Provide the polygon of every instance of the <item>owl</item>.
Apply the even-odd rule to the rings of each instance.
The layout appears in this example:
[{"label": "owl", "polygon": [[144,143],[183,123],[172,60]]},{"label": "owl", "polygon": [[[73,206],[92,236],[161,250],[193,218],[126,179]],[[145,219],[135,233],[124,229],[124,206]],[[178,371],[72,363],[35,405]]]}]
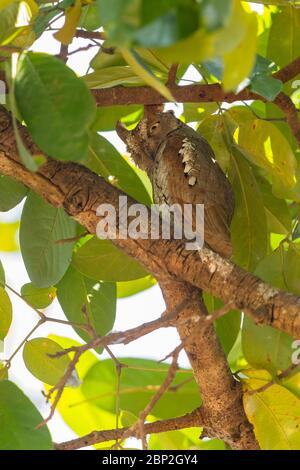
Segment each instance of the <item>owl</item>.
[{"label": "owl", "polygon": [[172,112],[160,112],[146,115],[131,133],[118,123],[117,130],[118,134],[125,142],[134,161],[141,169],[146,171],[153,185],[154,202],[158,204],[180,204],[183,208],[183,204],[204,204],[204,237],[205,245],[222,256],[228,258],[232,255],[232,248],[229,227],[232,219],[234,208],[234,197],[230,183],[216,161],[214,153],[207,141],[197,132],[176,118]]}]

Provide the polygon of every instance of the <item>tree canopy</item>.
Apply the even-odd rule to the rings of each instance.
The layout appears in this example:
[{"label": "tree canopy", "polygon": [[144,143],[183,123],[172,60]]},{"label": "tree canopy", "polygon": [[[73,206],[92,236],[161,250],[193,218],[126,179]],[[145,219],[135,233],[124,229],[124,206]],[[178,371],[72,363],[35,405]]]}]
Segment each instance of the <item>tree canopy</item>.
[{"label": "tree canopy", "polygon": [[[30,280],[17,294],[8,283],[0,260],[0,341],[14,334],[12,296],[17,295],[37,313],[36,326],[0,365],[0,449],[78,449],[92,444],[96,448],[122,448],[129,437],[137,437],[148,449],[300,449],[300,298],[300,118],[300,0],[257,0],[253,2],[234,0],[4,0],[0,1],[0,186],[0,212],[7,212],[23,201],[20,222],[0,223],[0,251],[20,251]],[[116,205],[120,193],[149,207],[152,201],[152,186],[146,174],[134,165],[129,156],[121,154],[103,132],[115,130],[118,122],[132,130],[146,113],[167,103],[172,103],[178,117],[207,139],[221,168],[228,177],[235,195],[235,211],[230,230],[233,248],[233,259],[226,261],[205,247],[200,254],[185,256],[181,240],[101,240],[96,237],[97,207],[101,202]],[[121,333],[114,330],[117,300],[147,290],[158,282],[166,302],[165,316]],[[126,344],[167,325],[177,328],[181,341],[163,364],[146,358],[143,350],[139,358],[126,358]],[[49,403],[49,415],[45,421],[26,395],[10,378],[10,367],[17,353],[22,354],[26,368],[43,384]],[[78,440],[54,444],[47,424],[56,411],[78,436]],[[72,326],[81,339],[81,343],[60,336],[40,337],[38,328],[46,322],[61,322]],[[93,53],[87,71],[79,76],[71,67],[87,53]],[[49,316],[47,309],[56,298],[65,314],[65,321]],[[178,355],[184,348],[191,362],[191,369],[178,368]],[[57,40],[57,53],[50,54],[42,40],[50,34]],[[113,355],[113,344],[124,344],[124,358]],[[199,305],[199,289],[203,289],[208,318]],[[43,44],[43,52],[37,52],[38,44]],[[100,357],[105,350],[110,359]]]}]

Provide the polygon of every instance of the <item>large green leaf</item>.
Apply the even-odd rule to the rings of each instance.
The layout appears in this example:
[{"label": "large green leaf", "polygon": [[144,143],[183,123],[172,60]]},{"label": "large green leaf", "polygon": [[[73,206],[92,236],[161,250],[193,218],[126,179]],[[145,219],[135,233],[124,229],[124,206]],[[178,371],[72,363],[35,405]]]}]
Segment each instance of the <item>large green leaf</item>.
[{"label": "large green leaf", "polygon": [[272,192],[272,186],[265,181],[258,181],[258,185],[262,196],[267,218],[269,228],[270,232],[286,234],[290,231],[291,227],[291,218],[286,201],[275,197]]},{"label": "large green leaf", "polygon": [[[280,9],[275,13],[273,14],[269,37],[267,54],[269,58],[275,62],[280,68],[288,64],[300,54],[300,11],[294,8],[290,5]],[[285,41],[278,41],[279,37],[284,37]]]},{"label": "large green leaf", "polygon": [[27,198],[22,214],[20,232],[20,242],[22,254],[27,271],[32,282],[38,287],[49,287],[54,285],[62,278],[70,263],[72,251],[72,243],[56,243],[57,241],[76,236],[76,226],[74,221],[66,215],[62,208],[55,208],[51,206],[35,194],[32,191]]},{"label": "large green leaf", "polygon": [[43,151],[56,158],[67,160],[78,160],[86,156],[88,145],[88,130],[95,116],[96,107],[92,97],[82,80],[61,61],[54,57],[46,54],[29,52],[23,55],[20,60],[15,81],[15,92],[17,105],[32,137]]},{"label": "large green leaf", "polygon": [[50,385],[56,385],[65,373],[70,362],[70,358],[67,354],[60,357],[52,357],[50,356],[62,351],[64,349],[56,342],[48,338],[34,338],[34,339],[27,341],[23,349],[23,356],[24,362],[28,370],[38,379]]},{"label": "large green leaf", "polygon": [[248,270],[253,270],[259,261],[266,255],[268,240],[268,236],[266,216],[262,198],[252,171],[249,165],[237,149],[232,148],[231,171],[231,182],[234,190],[235,198],[235,210],[233,220],[231,226],[231,233],[233,245],[234,260],[240,265]]},{"label": "large green leaf", "polygon": [[4,212],[9,210],[13,208],[22,201],[28,192],[28,190],[25,186],[9,177],[0,174],[0,211]]},{"label": "large green leaf", "polygon": [[[279,385],[275,384],[266,390],[258,393],[245,393],[243,398],[245,411],[249,420],[253,424],[255,434],[262,450],[299,450],[300,446],[300,401],[290,391]],[[256,379],[256,372],[254,370],[249,378],[244,382],[246,390],[252,391],[265,385],[272,378]]]},{"label": "large green leaf", "polygon": [[[121,361],[129,366],[122,370],[120,390],[120,406],[122,410],[128,411],[138,416],[139,412],[143,410],[165,378],[169,366],[145,359],[134,359],[126,358]],[[168,390],[154,408],[151,414],[162,419],[168,418],[185,414],[200,405],[200,400],[198,387],[192,378],[193,377],[191,371],[185,370],[179,370],[172,385],[183,384],[175,390]],[[116,386],[116,381],[115,364],[110,360],[106,360],[93,366],[86,375],[82,385],[82,390],[87,400],[93,403],[98,407],[107,411],[115,412],[116,398],[115,394]],[[187,379],[192,379],[184,383]]]},{"label": "large green leaf", "polygon": [[272,327],[256,325],[249,317],[245,316],[242,328],[242,345],[244,355],[249,364],[250,364],[254,367],[268,370],[274,376],[280,371],[286,370],[291,364],[292,344],[293,340],[291,336]]},{"label": "large green leaf", "polygon": [[235,135],[239,147],[244,151],[246,156],[254,163],[267,171],[273,176],[287,187],[292,187],[296,184],[295,174],[297,163],[292,149],[282,133],[270,122],[258,119],[254,119],[252,122],[248,121],[240,125]]},{"label": "large green leaf", "polygon": [[107,181],[112,182],[118,187],[135,199],[144,204],[149,205],[151,204],[151,198],[143,183],[135,171],[129,164],[105,138],[93,132],[90,137],[90,141],[88,158],[86,164],[89,168],[104,177]]},{"label": "large green leaf", "polygon": [[[87,320],[83,314],[82,307],[85,306],[90,323],[93,327],[99,336],[103,336],[111,330],[114,324],[116,311],[116,287],[114,283],[102,283],[96,282],[86,277],[76,270],[71,266],[63,278],[58,285],[57,296],[60,304],[68,320],[77,323],[87,323]],[[91,338],[87,332],[79,328],[75,328],[81,338],[88,342]]]},{"label": "large green leaf", "polygon": [[144,277],[149,273],[135,260],[127,255],[116,247],[108,240],[102,240],[95,238],[90,240],[77,250],[73,257],[72,265],[82,274],[93,279],[112,282],[119,281],[128,281]]},{"label": "large green leaf", "polygon": [[0,340],[3,340],[7,334],[11,325],[12,319],[12,305],[9,297],[4,288],[0,286]]},{"label": "large green leaf", "polygon": [[42,422],[43,418],[31,402],[15,384],[7,380],[0,381],[0,421],[1,425],[0,442],[0,449],[5,450],[49,450],[53,447],[50,434],[47,426],[43,426],[40,430],[35,427]]}]

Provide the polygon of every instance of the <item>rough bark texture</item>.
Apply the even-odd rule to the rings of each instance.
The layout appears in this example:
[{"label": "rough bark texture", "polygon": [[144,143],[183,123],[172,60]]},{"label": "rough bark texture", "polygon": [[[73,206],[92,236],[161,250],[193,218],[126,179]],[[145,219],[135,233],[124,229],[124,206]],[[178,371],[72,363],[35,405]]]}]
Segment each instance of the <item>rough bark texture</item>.
[{"label": "rough bark texture", "polygon": [[[185,243],[181,241],[116,239],[112,241],[119,247],[143,263],[161,282],[167,305],[170,309],[187,297],[193,296],[194,289],[185,282],[221,298],[226,303],[231,302],[234,307],[250,312],[257,322],[274,326],[295,336],[300,334],[300,299],[296,297],[273,288],[206,248],[198,252],[185,250]],[[186,349],[202,394],[204,405],[199,418],[199,426],[202,422],[208,435],[222,438],[235,449],[258,449],[251,427],[245,417],[241,401],[241,390],[239,384],[234,382],[212,328],[205,332],[197,317],[204,314],[199,298],[184,310],[178,319],[178,330],[183,340],[192,335],[191,341],[186,343]],[[78,164],[60,162],[50,159],[35,173],[28,172],[19,159],[10,117],[4,109],[0,107],[0,172],[22,182],[54,206],[65,208],[66,212],[87,228],[91,233],[95,233],[98,220],[96,210],[100,203],[109,203],[118,208],[118,197],[122,193],[86,168]],[[22,136],[31,151],[37,151],[27,134],[26,129],[21,129]],[[129,204],[135,202],[128,198]]]}]

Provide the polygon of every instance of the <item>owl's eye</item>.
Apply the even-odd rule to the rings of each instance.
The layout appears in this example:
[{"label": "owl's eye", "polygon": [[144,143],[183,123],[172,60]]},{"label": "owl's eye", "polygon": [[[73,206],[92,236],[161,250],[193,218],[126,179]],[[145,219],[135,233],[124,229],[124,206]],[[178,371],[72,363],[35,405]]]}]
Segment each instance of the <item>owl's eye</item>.
[{"label": "owl's eye", "polygon": [[160,123],[158,122],[154,123],[150,128],[150,133],[152,133],[158,128]]}]

